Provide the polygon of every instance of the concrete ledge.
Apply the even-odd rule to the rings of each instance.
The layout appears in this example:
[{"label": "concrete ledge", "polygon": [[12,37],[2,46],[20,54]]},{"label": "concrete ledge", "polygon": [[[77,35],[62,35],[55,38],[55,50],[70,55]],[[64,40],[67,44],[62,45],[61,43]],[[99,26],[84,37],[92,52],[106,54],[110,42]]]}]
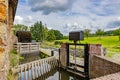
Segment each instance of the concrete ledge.
[{"label": "concrete ledge", "polygon": [[120,72],[116,73],[104,76],[98,78],[92,79],[90,80],[120,80]]},{"label": "concrete ledge", "polygon": [[114,73],[120,72],[120,63],[113,60],[105,57],[104,56],[100,56],[94,55],[90,58],[90,78],[95,78],[107,75]]}]

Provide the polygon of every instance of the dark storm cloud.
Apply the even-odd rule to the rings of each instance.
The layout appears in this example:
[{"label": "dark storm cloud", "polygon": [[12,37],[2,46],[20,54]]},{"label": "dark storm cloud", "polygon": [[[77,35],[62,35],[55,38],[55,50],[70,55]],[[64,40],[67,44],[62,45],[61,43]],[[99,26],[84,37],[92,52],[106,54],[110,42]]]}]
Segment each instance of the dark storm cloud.
[{"label": "dark storm cloud", "polygon": [[31,10],[34,12],[38,11],[42,11],[43,14],[47,15],[51,13],[52,12],[66,11],[67,10],[71,8],[73,3],[77,0],[27,0],[29,5],[31,6]]}]

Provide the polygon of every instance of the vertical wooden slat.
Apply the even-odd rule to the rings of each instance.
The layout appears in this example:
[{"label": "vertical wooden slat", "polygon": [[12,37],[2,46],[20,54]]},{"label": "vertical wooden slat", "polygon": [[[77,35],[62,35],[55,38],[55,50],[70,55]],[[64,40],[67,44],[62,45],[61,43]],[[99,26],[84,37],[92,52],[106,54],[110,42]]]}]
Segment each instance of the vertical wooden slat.
[{"label": "vertical wooden slat", "polygon": [[34,63],[32,63],[32,69],[31,67],[32,73],[32,79],[35,79],[34,67]]}]

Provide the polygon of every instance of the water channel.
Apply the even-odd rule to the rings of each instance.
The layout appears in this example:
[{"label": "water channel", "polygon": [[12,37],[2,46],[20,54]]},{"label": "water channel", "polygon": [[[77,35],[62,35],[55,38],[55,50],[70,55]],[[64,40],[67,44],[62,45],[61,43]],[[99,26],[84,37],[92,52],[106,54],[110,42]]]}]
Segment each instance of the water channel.
[{"label": "water channel", "polygon": [[[56,68],[54,69],[49,72],[42,75],[36,79],[33,80],[83,80],[85,80],[81,78],[81,77],[71,73],[67,72],[67,71],[60,68]],[[27,72],[23,72],[22,75],[22,79],[18,78],[18,80],[24,80],[28,79],[26,80],[32,80],[29,76],[29,79],[28,77],[25,79],[24,78],[25,75],[23,74],[30,74]],[[32,71],[31,72],[32,74]],[[32,76],[32,75],[31,74],[31,76]]]},{"label": "water channel", "polygon": [[84,80],[82,78],[74,74],[72,74],[62,69],[58,68],[55,69],[51,71],[51,72],[44,75],[43,75],[37,79],[35,80]]}]

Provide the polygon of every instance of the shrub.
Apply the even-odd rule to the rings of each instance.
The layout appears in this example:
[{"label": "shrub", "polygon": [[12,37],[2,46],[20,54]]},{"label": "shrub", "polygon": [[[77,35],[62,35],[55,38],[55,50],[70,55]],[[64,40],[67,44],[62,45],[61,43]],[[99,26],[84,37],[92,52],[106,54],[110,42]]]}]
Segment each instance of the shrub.
[{"label": "shrub", "polygon": [[59,45],[63,43],[62,41],[55,41],[54,44],[56,45],[60,44]]}]

